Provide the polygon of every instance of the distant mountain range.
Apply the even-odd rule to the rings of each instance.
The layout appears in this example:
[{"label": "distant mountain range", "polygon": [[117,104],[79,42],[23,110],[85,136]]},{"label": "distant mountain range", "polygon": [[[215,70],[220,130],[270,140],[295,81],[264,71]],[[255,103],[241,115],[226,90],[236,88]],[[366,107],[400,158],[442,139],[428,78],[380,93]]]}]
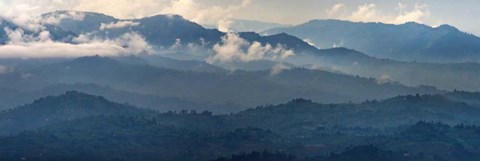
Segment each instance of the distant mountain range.
[{"label": "distant mountain range", "polygon": [[[294,26],[287,26],[244,20],[236,20],[234,25],[256,28],[263,25],[266,31],[262,32],[258,29],[246,29],[237,31],[251,31],[274,36],[270,37],[248,34],[240,34],[242,38],[251,42],[258,41],[273,45],[282,44],[291,49],[295,49],[298,53],[315,52],[308,49],[312,45],[322,49],[336,47],[344,47],[356,50],[377,58],[384,58],[402,61],[414,61],[419,62],[442,63],[478,62],[480,53],[480,40],[477,36],[460,31],[453,26],[445,25],[437,27],[432,27],[412,22],[399,25],[376,23],[360,23],[337,20],[313,20],[306,23]],[[57,11],[41,15],[40,18],[52,36],[54,40],[65,41],[71,41],[72,37],[84,34],[91,36],[107,38],[115,38],[129,32],[135,32],[144,37],[149,44],[158,47],[169,48],[177,43],[188,44],[200,44],[209,49],[215,44],[220,42],[225,34],[215,29],[207,29],[178,15],[159,15],[137,19],[119,19],[103,14],[89,12],[67,11]],[[3,19],[0,27],[19,28],[14,24]],[[0,33],[0,43],[6,43],[7,37],[3,29]],[[297,36],[304,44],[292,43],[293,36]],[[287,33],[279,37],[275,34]]]},{"label": "distant mountain range", "polygon": [[[88,33],[107,38],[115,38],[129,32],[134,32],[143,36],[149,44],[156,46],[170,47],[179,41],[184,44],[194,43],[206,45],[211,47],[213,44],[218,43],[225,34],[215,29],[208,29],[204,28],[200,25],[185,19],[183,17],[176,15],[159,15],[137,19],[119,19],[103,14],[88,12],[66,11],[58,11],[44,14],[40,17],[45,21],[51,18],[55,18],[59,20],[55,25],[64,30],[73,32],[78,35]],[[262,36],[247,40],[254,41],[262,38]],[[74,16],[82,16],[81,18],[77,18]],[[283,43],[281,44],[290,45],[287,43]],[[270,43],[275,45],[277,43]]]},{"label": "distant mountain range", "polygon": [[436,27],[432,27],[421,24],[411,22],[399,25],[376,23],[359,23],[347,21],[335,20],[313,20],[306,23],[290,27],[283,27],[270,29],[262,33],[273,34],[285,33],[296,36],[314,43],[317,48],[346,47],[360,51],[374,57],[406,61],[431,62],[440,62],[442,63],[480,61],[480,38],[474,35],[463,32],[452,26],[447,25],[443,25]]},{"label": "distant mountain range", "polygon": [[[271,29],[263,33],[274,34],[267,37],[254,32],[242,32],[237,35],[249,42],[259,42],[263,45],[270,44],[282,44],[288,49],[293,49],[296,55],[283,61],[297,67],[302,67],[334,71],[338,71],[347,74],[365,77],[371,77],[388,81],[397,81],[410,86],[427,85],[449,90],[457,89],[464,90],[476,90],[480,89],[476,82],[480,80],[480,74],[475,70],[479,64],[473,63],[451,63],[456,62],[475,61],[480,52],[480,39],[473,35],[464,33],[451,26],[445,25],[435,28],[415,23],[408,23],[400,25],[393,25],[377,23],[358,23],[335,20],[314,20],[304,24],[290,27],[283,27]],[[101,36],[110,37],[115,37],[127,32],[136,32],[144,36],[151,45],[168,47],[179,42],[186,44],[191,43],[200,43],[205,45],[206,50],[194,57],[187,54],[169,54],[176,57],[183,55],[182,59],[194,59],[202,61],[212,53],[208,51],[214,44],[219,43],[221,38],[226,34],[214,29],[206,29],[199,25],[174,15],[159,15],[140,19],[128,20],[121,20],[101,14],[93,13],[73,12],[77,14],[85,14],[83,20],[64,18],[58,23],[58,28],[79,34],[84,33],[94,33]],[[276,62],[264,61],[257,62],[234,62],[230,64],[215,64],[228,69],[264,70],[275,67]],[[128,21],[137,24],[130,26],[100,30],[102,24],[113,24]],[[59,11],[42,15],[46,17],[59,17],[63,14],[71,14],[70,11]],[[330,48],[335,45],[347,48],[319,50],[318,48]],[[314,46],[304,41],[314,42]],[[436,63],[421,63],[423,62],[438,62]],[[355,50],[345,49],[350,48]]]},{"label": "distant mountain range", "polygon": [[[72,60],[40,66],[30,69],[15,71],[0,75],[1,87],[8,89],[15,89],[23,91],[33,91],[56,84],[69,84],[84,83],[110,87],[118,90],[149,95],[154,95],[163,98],[179,98],[200,104],[221,105],[234,104],[236,108],[271,103],[279,103],[293,98],[302,97],[321,102],[346,102],[350,101],[357,102],[369,99],[383,99],[401,94],[430,93],[438,93],[443,92],[434,88],[416,87],[410,87],[394,82],[380,83],[376,80],[323,71],[300,68],[286,69],[273,74],[271,70],[256,71],[208,72],[161,68],[148,64],[132,64],[105,57],[95,56],[91,57],[84,57]],[[226,109],[216,109],[222,112],[237,111],[242,109]],[[104,88],[92,91],[105,91]]]},{"label": "distant mountain range", "polygon": [[[134,32],[139,34],[158,50],[169,48],[180,42],[185,45],[190,43],[203,45],[204,51],[173,51],[169,54],[160,55],[156,54],[110,58],[94,57],[85,57],[71,61],[67,59],[37,60],[16,60],[10,59],[0,60],[0,64],[16,69],[0,75],[0,81],[7,85],[5,89],[36,91],[49,86],[61,84],[68,85],[79,83],[110,87],[116,90],[155,96],[155,97],[184,99],[191,103],[220,107],[226,104],[236,104],[236,107],[280,102],[297,97],[304,97],[320,102],[342,102],[349,101],[358,102],[367,99],[380,99],[398,95],[421,93],[440,93],[444,90],[479,90],[480,73],[476,70],[480,65],[476,63],[434,63],[408,62],[381,58],[385,48],[393,48],[391,43],[371,46],[371,50],[377,47],[383,49],[378,54],[345,48],[318,49],[318,44],[312,45],[301,35],[293,36],[304,29],[311,29],[312,33],[304,36],[313,36],[327,33],[332,35],[323,36],[320,45],[332,43],[324,47],[332,46],[337,40],[350,39],[358,39],[365,45],[353,44],[351,48],[368,47],[368,42],[392,42],[417,44],[421,46],[426,44],[410,42],[423,36],[431,45],[431,50],[441,42],[452,40],[444,36],[454,34],[461,40],[454,43],[476,42],[476,36],[466,34],[448,26],[434,28],[414,23],[399,25],[393,25],[374,23],[357,23],[333,20],[318,20],[297,26],[273,29],[266,32],[278,32],[278,34],[266,36],[253,32],[242,32],[237,35],[248,43],[258,42],[263,45],[281,45],[287,49],[292,49],[296,55],[279,61],[273,60],[240,61],[224,64],[207,63],[205,59],[213,53],[212,46],[224,43],[222,39],[226,34],[214,29],[206,29],[200,25],[175,15],[160,15],[137,19],[123,20],[99,13],[68,11],[57,11],[40,16],[46,24],[46,29],[56,36],[55,40],[71,43],[73,37],[84,34],[104,38],[115,38],[125,33]],[[5,20],[0,25],[14,29],[19,27]],[[202,93],[208,90],[217,97],[204,98]],[[400,44],[394,50],[414,51],[405,49]],[[237,95],[233,95],[226,89],[237,90]],[[470,48],[467,44],[465,49],[473,51],[477,46]],[[272,74],[275,67],[282,67],[276,73]],[[24,103],[28,98],[12,102]],[[0,36],[6,39],[3,29]],[[408,52],[408,54],[423,55],[420,53]],[[221,84],[212,80],[224,80]],[[295,77],[305,78],[309,80],[295,79]],[[256,94],[243,95],[239,92]],[[60,20],[57,22],[49,22],[49,20]],[[332,42],[326,38],[335,38]],[[422,52],[428,50],[422,46]],[[413,50],[413,45],[406,45]],[[291,31],[283,33],[283,29]],[[405,56],[411,58],[416,56]]]},{"label": "distant mountain range", "polygon": [[398,81],[407,85],[414,86],[426,85],[437,87],[441,89],[452,90],[457,89],[475,91],[480,90],[480,86],[475,82],[480,81],[480,74],[477,69],[480,68],[480,64],[476,63],[457,63],[443,64],[431,63],[409,62],[405,62],[386,59],[379,59],[354,50],[343,48],[335,48],[329,49],[319,50],[315,56],[310,56],[303,58],[305,59],[298,58],[298,65],[302,63],[311,68],[320,67],[332,68],[332,69],[352,75],[359,75],[365,77],[371,77],[387,81]]}]

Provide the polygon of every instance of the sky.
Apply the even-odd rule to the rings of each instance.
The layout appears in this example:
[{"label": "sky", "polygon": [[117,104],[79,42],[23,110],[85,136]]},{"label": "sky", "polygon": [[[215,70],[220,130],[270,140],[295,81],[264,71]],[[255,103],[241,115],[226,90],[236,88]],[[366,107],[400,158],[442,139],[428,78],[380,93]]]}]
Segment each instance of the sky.
[{"label": "sky", "polygon": [[20,21],[24,21],[29,18],[37,16],[43,13],[59,10],[71,10],[99,12],[119,18],[137,18],[159,14],[178,14],[197,23],[216,25],[220,27],[227,27],[233,19],[245,19],[286,24],[299,24],[314,19],[338,19],[367,22],[380,22],[398,24],[413,21],[433,26],[438,26],[442,24],[449,24],[457,27],[464,31],[475,34],[480,36],[480,18],[475,11],[479,11],[480,1],[476,0],[95,0],[0,0],[0,15],[4,17],[13,17]]}]

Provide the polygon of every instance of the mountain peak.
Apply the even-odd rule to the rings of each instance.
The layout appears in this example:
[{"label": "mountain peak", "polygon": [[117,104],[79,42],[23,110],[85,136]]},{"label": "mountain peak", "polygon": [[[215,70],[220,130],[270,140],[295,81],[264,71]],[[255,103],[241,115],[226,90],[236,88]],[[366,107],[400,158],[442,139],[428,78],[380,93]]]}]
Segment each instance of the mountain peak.
[{"label": "mountain peak", "polygon": [[0,129],[1,127],[0,135],[11,134],[17,133],[24,130],[34,129],[48,125],[69,120],[73,120],[86,117],[103,115],[107,116],[118,115],[134,115],[144,113],[144,110],[133,107],[112,102],[101,96],[96,96],[74,91],[68,91],[63,94],[56,96],[49,96],[38,99],[32,103],[9,110],[0,112]]},{"label": "mountain peak", "polygon": [[415,27],[423,28],[427,29],[431,29],[432,27],[427,25],[412,21],[408,22],[405,23],[400,25],[400,26]]},{"label": "mountain peak", "polygon": [[[33,104],[45,104],[43,103],[49,104],[53,102],[56,102],[62,104],[70,104],[74,105],[68,107],[74,107],[78,105],[77,103],[83,104],[81,103],[86,102],[94,102],[104,104],[109,104],[114,103],[109,101],[102,96],[96,96],[76,91],[67,91],[63,94],[58,96],[48,96],[35,101],[34,102]],[[60,106],[57,108],[64,108],[66,107]],[[52,108],[52,106],[48,106],[48,108]]]},{"label": "mountain peak", "polygon": [[453,26],[446,24],[442,24],[444,25],[441,25],[435,28],[435,29],[442,30],[457,32],[461,31],[460,30]]},{"label": "mountain peak", "polygon": [[108,63],[117,63],[119,62],[111,58],[99,56],[100,55],[95,55],[93,56],[87,56],[81,57],[74,59],[71,61],[69,62],[77,64],[79,63],[83,64],[84,63],[92,64],[91,63],[103,64]]},{"label": "mountain peak", "polygon": [[156,14],[158,15],[149,16],[144,18],[153,18],[157,17],[158,19],[158,17],[165,18],[173,19],[184,20],[188,20],[186,19],[182,16],[177,14]]}]

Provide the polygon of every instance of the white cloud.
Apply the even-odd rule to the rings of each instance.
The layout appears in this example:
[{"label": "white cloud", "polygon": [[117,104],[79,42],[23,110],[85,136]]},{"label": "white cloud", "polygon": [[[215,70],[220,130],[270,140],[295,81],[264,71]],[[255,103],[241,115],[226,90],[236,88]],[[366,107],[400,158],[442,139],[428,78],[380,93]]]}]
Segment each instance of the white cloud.
[{"label": "white cloud", "polygon": [[222,19],[220,19],[217,23],[217,29],[220,31],[224,32],[228,32],[230,31],[230,27],[232,23],[233,25],[233,20],[231,19],[231,15],[230,15]]},{"label": "white cloud", "polygon": [[60,12],[56,14],[51,14],[47,16],[41,18],[41,23],[46,24],[52,24],[56,25],[60,23],[60,21],[64,19],[68,19],[78,21],[83,21],[85,17],[85,14],[81,12],[71,11],[68,11],[64,12]]},{"label": "white cloud", "polygon": [[326,10],[327,14],[331,16],[337,14],[342,11],[345,7],[345,4],[343,3],[339,3],[334,5],[329,9]]},{"label": "white cloud", "polygon": [[50,35],[48,31],[43,31],[37,34],[39,35],[35,37],[32,35],[25,34],[23,30],[21,29],[11,30],[13,29],[8,28],[4,28],[4,30],[7,35],[8,39],[9,39],[8,44],[20,44],[32,42],[43,42],[50,41]]},{"label": "white cloud", "polygon": [[404,5],[400,3],[399,4],[400,11],[401,13],[393,20],[389,22],[391,23],[398,24],[407,22],[411,21],[418,22],[422,22],[422,19],[431,15],[430,11],[428,9],[427,5],[422,5],[416,4],[414,8],[415,9],[410,11],[406,11],[403,9],[400,8],[404,8]]},{"label": "white cloud", "polygon": [[114,56],[134,54],[147,54],[151,52],[151,48],[145,40],[139,35],[135,33],[127,33],[116,39],[112,40],[104,40],[91,38],[87,35],[82,35],[75,39],[77,43],[73,44],[51,41],[48,31],[43,31],[36,37],[26,34],[20,29],[12,30],[7,28],[5,30],[10,40],[6,45],[0,46],[0,58],[34,58],[57,57],[75,57],[93,55],[110,56]]},{"label": "white cloud", "polygon": [[270,75],[273,75],[271,76],[279,74],[286,70],[290,70],[292,68],[282,63],[278,63],[280,64],[276,64],[272,69],[271,68]]},{"label": "white cloud", "polygon": [[161,13],[168,14],[177,14],[181,15],[186,18],[197,23],[204,24],[216,24],[219,29],[220,30],[225,32],[229,31],[229,27],[232,22],[231,19],[232,15],[241,8],[246,7],[251,4],[251,0],[242,0],[240,4],[234,4],[226,6],[220,6],[216,5],[212,6],[207,6],[197,2],[196,0],[171,0],[170,5],[162,10]]},{"label": "white cloud", "polygon": [[381,84],[386,84],[391,82],[391,78],[390,76],[386,74],[383,74],[376,80],[377,84],[383,85]]},{"label": "white cloud", "polygon": [[274,47],[270,44],[262,45],[261,43],[257,42],[250,43],[234,33],[227,33],[222,39],[221,43],[214,45],[213,50],[215,53],[207,59],[207,62],[212,63],[220,62],[221,63],[225,63],[237,61],[247,62],[257,60],[278,60],[285,59],[291,56],[295,55],[293,50],[287,49],[282,45],[280,44]]},{"label": "white cloud", "polygon": [[67,6],[64,2],[68,0],[34,0],[36,1],[28,0],[8,0],[6,1],[0,1],[0,15],[6,18],[10,21],[23,28],[30,31],[39,31],[43,29],[43,27],[40,23],[36,17],[43,13],[51,11],[58,10],[62,8],[66,8]]},{"label": "white cloud", "polygon": [[302,40],[312,46],[313,46],[317,45],[315,43],[314,44],[312,40],[308,39],[306,39]]},{"label": "white cloud", "polygon": [[382,21],[383,17],[379,16],[376,9],[376,4],[365,4],[357,7],[359,8],[351,14],[349,18],[351,20],[358,21],[362,21],[366,22],[371,21]]},{"label": "white cloud", "polygon": [[200,60],[202,61],[206,59],[212,52],[212,50],[211,46],[207,45],[205,41],[205,39],[201,38],[196,42],[185,43],[180,39],[176,39],[174,44],[171,46],[156,48],[159,50],[156,50],[157,54],[160,54],[164,56],[179,59],[189,59]]},{"label": "white cloud", "polygon": [[120,28],[131,27],[140,25],[140,23],[139,22],[127,21],[119,21],[117,22],[113,22],[108,24],[102,23],[100,27],[100,30],[116,29]]},{"label": "white cloud", "polygon": [[417,4],[410,9],[409,6],[402,3],[398,3],[396,9],[398,13],[391,13],[380,10],[375,3],[367,3],[358,6],[355,10],[350,13],[346,13],[346,6],[342,4],[338,4],[334,5],[331,9],[327,10],[330,16],[334,16],[334,18],[343,19],[360,22],[380,22],[396,24],[400,24],[413,21],[414,22],[422,22],[426,18],[430,17],[430,12],[427,5],[423,4],[424,5]]},{"label": "white cloud", "polygon": [[102,0],[98,1],[88,0],[71,0],[68,2],[70,5],[70,9],[82,11],[87,11],[98,12],[113,16],[119,18],[139,18],[152,15],[158,13],[158,11],[162,9],[166,4],[164,0]]},{"label": "white cloud", "polygon": [[0,66],[0,74],[5,74],[13,71],[13,68],[7,67],[9,66],[1,65]]}]

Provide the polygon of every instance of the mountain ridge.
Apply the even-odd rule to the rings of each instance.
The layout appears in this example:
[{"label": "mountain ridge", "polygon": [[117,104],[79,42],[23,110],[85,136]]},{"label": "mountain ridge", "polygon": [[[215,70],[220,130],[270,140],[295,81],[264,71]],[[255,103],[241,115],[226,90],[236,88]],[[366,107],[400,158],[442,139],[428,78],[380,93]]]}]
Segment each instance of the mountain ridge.
[{"label": "mountain ridge", "polygon": [[[334,46],[343,46],[355,49],[375,57],[382,58],[387,58],[404,61],[433,62],[454,62],[479,61],[480,48],[477,47],[480,42],[480,38],[474,35],[463,32],[452,26],[448,25],[443,25],[436,27],[432,27],[417,23],[411,22],[397,25],[371,22],[356,22],[341,20],[312,20],[305,23],[291,27],[280,28],[276,28],[265,31],[264,34],[276,34],[284,32],[314,42],[317,47],[322,48],[328,48]],[[377,45],[382,43],[385,45]]]}]

